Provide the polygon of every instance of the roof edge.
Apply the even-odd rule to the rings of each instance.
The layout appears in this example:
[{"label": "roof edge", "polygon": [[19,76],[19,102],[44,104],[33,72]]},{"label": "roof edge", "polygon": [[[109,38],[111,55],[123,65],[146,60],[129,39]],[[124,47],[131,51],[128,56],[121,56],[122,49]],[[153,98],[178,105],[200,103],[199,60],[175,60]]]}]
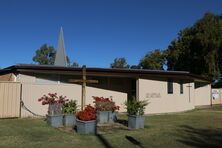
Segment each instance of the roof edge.
[{"label": "roof edge", "polygon": [[[136,69],[128,69],[110,68],[99,68],[89,67],[85,69],[90,72],[101,72],[118,73],[122,73],[141,74],[153,74],[172,75],[183,75],[188,76],[194,79],[204,81],[211,83],[211,80],[207,78],[194,74],[191,73],[187,71],[173,71],[155,70]],[[0,70],[0,74],[8,72],[18,72],[23,69],[32,71],[33,70],[49,70],[66,71],[76,71],[80,72],[82,70],[81,66],[80,68],[70,67],[57,66],[51,65],[45,65],[27,64],[15,64],[17,65],[13,65]]]}]

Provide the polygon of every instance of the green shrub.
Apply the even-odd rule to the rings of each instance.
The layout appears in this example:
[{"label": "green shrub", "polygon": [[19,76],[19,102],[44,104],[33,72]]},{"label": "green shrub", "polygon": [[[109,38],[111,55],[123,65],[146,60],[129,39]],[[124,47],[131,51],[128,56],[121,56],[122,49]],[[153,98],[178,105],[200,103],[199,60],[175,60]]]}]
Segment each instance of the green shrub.
[{"label": "green shrub", "polygon": [[134,97],[133,99],[129,100],[124,103],[126,107],[127,111],[128,114],[131,115],[144,115],[145,107],[149,104],[148,101],[149,100],[144,100],[140,101],[135,99]]},{"label": "green shrub", "polygon": [[73,114],[77,112],[77,101],[76,100],[72,100],[64,104],[62,109],[63,111],[63,113],[69,114]]}]

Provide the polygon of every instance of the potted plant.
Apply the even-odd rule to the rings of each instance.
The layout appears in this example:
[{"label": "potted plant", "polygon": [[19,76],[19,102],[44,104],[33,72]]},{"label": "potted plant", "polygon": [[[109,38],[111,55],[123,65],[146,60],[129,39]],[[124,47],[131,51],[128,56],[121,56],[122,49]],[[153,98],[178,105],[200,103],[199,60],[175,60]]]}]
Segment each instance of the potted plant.
[{"label": "potted plant", "polygon": [[89,133],[95,134],[96,132],[96,109],[90,105],[87,105],[84,110],[77,113],[76,115],[76,119],[77,133],[84,134],[91,134]]},{"label": "potted plant", "polygon": [[128,116],[128,127],[131,128],[136,129],[140,128],[144,128],[144,119],[145,119],[143,115],[144,115],[145,107],[149,104],[147,100],[143,100],[141,101],[134,99],[130,100],[128,100],[125,104],[127,110]]},{"label": "potted plant", "polygon": [[72,100],[68,102],[67,102],[64,104],[63,105],[62,109],[64,114],[63,123],[65,126],[72,126],[76,124],[76,119],[75,114],[77,110],[77,102],[76,100]]},{"label": "potted plant", "polygon": [[47,119],[47,123],[54,127],[61,127],[63,124],[63,120],[62,107],[65,102],[69,100],[66,99],[66,96],[57,96],[57,93],[48,93],[48,95],[44,95],[40,98],[37,100],[40,102],[42,102],[42,105],[49,105],[48,108],[48,114],[46,115]]},{"label": "potted plant", "polygon": [[101,124],[108,123],[113,123],[115,121],[116,117],[116,113],[115,111],[119,110],[119,106],[116,106],[114,101],[112,99],[108,98],[99,97],[93,96],[94,101],[96,110],[97,123]]}]

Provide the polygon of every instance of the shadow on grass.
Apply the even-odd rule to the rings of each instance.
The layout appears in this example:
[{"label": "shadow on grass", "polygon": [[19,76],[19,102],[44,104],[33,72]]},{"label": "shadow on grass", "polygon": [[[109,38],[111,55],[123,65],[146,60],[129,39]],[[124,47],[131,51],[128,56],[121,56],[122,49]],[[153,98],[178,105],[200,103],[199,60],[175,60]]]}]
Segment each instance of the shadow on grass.
[{"label": "shadow on grass", "polygon": [[[143,148],[145,147],[140,143],[142,142],[140,142],[133,137],[131,136],[126,135],[125,138],[127,140],[136,147]],[[111,144],[106,140],[102,134],[96,134],[96,135],[98,139],[103,145],[105,148],[112,148]]]},{"label": "shadow on grass", "polygon": [[117,123],[119,123],[127,127],[128,125],[128,121],[123,119],[119,119],[118,118]]},{"label": "shadow on grass", "polygon": [[[96,134],[96,135],[98,139],[103,145],[105,148],[112,148],[112,147],[109,142],[105,139],[103,135],[99,134]],[[90,147],[90,146],[89,145],[89,147]]]},{"label": "shadow on grass", "polygon": [[176,141],[178,141],[184,144],[189,146],[200,147],[209,147],[213,148],[214,147],[218,147],[218,148],[222,146],[222,129],[216,128],[218,129],[211,129],[195,128],[190,126],[182,125],[184,126],[180,126],[179,133],[181,133],[180,138],[180,139]]},{"label": "shadow on grass", "polygon": [[126,134],[125,138],[134,145],[141,148],[144,148],[140,142],[134,138],[130,136],[127,136]]}]

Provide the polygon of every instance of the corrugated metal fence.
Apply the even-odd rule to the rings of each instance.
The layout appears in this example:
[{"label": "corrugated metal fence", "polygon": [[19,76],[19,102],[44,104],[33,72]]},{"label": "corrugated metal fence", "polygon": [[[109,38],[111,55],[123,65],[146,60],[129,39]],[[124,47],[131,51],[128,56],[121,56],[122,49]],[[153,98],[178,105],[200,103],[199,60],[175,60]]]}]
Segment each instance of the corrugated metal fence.
[{"label": "corrugated metal fence", "polygon": [[19,117],[20,115],[20,96],[21,84],[17,82],[0,82],[0,118],[6,118]]}]

